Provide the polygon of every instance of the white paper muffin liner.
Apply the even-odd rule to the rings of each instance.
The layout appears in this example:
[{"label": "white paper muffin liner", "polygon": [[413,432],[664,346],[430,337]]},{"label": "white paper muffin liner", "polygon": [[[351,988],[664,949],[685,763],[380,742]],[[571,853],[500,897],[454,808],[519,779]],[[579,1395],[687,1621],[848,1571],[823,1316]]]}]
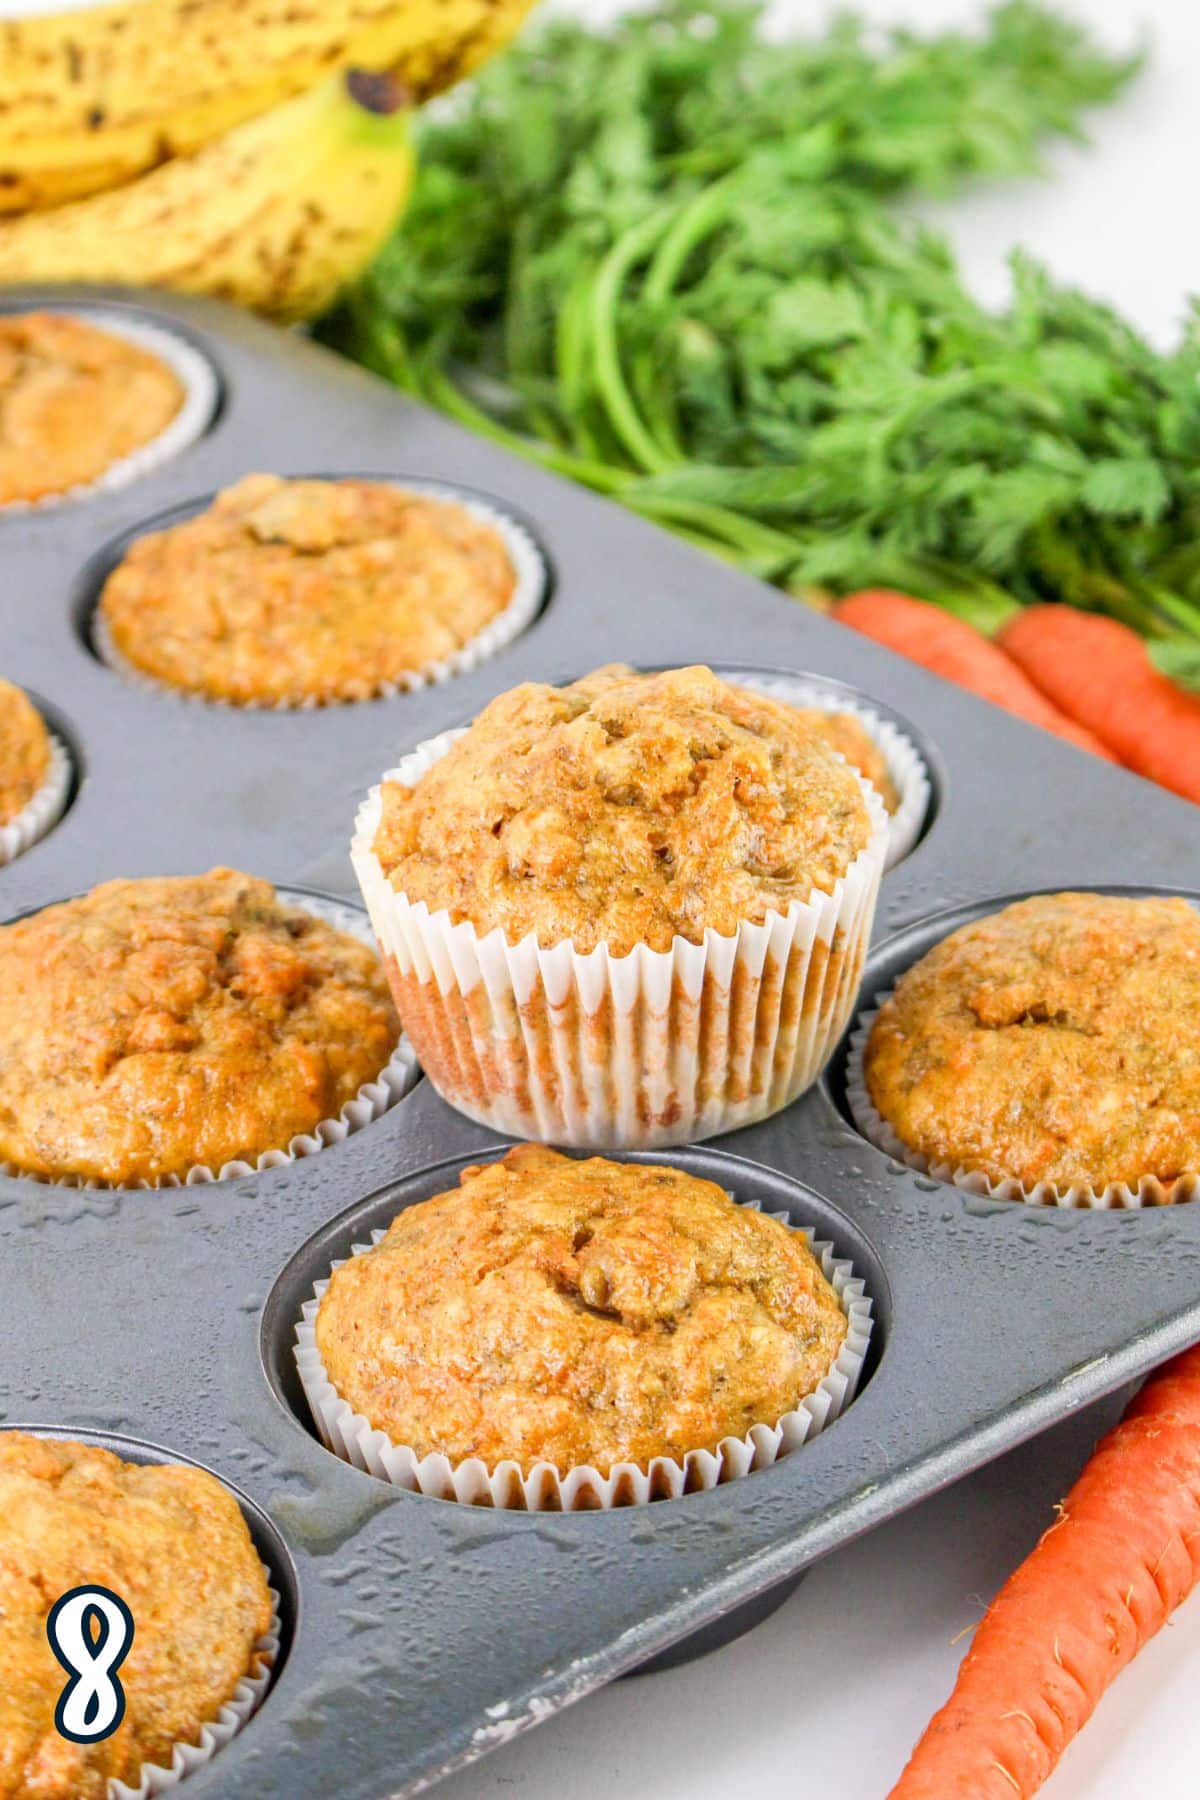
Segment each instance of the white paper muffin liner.
[{"label": "white paper muffin liner", "polygon": [[858,720],[880,750],[900,800],[896,810],[889,818],[889,840],[885,871],[889,870],[913,850],[924,824],[933,788],[926,764],[914,743],[898,726],[870,706],[812,678],[798,679],[780,675],[730,671],[726,678],[740,686],[784,700],[795,706],[851,715]]},{"label": "white paper muffin liner", "polygon": [[46,834],[62,815],[72,781],[72,762],[66,747],[54,733],[48,731],[50,755],[47,773],[41,787],[28,803],[5,825],[0,825],[0,868],[30,848]]},{"label": "white paper muffin liner", "polygon": [[878,995],[878,1004],[861,1015],[850,1037],[846,1079],[846,1098],[855,1124],[865,1137],[886,1155],[919,1173],[954,1186],[974,1196],[1041,1207],[1068,1209],[1131,1209],[1189,1202],[1200,1192],[1200,1175],[1185,1175],[1166,1185],[1155,1176],[1144,1176],[1135,1187],[1114,1181],[1102,1189],[1080,1182],[1065,1188],[1046,1181],[1026,1185],[1013,1177],[995,1181],[981,1171],[962,1164],[935,1163],[906,1144],[876,1108],[867,1089],[864,1066],[865,1049],[874,1022],[893,990]]},{"label": "white paper muffin liner", "polygon": [[[512,945],[498,928],[485,935],[394,892],[372,848],[381,815],[381,789],[374,788],[358,813],[351,855],[402,1019],[422,1069],[443,1097],[467,1116],[514,1136],[586,1148],[655,1148],[690,1142],[779,1112],[816,1079],[849,1021],[857,996],[888,842],[887,815],[874,787],[861,783],[871,822],[871,838],[833,889],[724,936],[710,929],[698,945],[677,936],[670,952],[638,945],[626,956],[611,956],[605,944],[584,955],[566,941],[542,948],[533,934]],[[452,730],[420,745],[384,778],[414,785],[462,733]]]},{"label": "white paper muffin liner", "polygon": [[[772,1465],[828,1427],[854,1398],[873,1331],[873,1302],[849,1260],[837,1258],[831,1243],[817,1239],[811,1229],[791,1227],[787,1214],[769,1213],[792,1229],[799,1229],[834,1290],[849,1324],[846,1338],[827,1374],[799,1404],[772,1424],[756,1424],[742,1438],[727,1437],[714,1450],[692,1450],[682,1459],[653,1457],[645,1469],[635,1463],[616,1463],[607,1476],[591,1465],[578,1465],[561,1474],[555,1465],[539,1460],[526,1471],[515,1461],[503,1461],[491,1470],[481,1458],[454,1463],[445,1454],[422,1455],[395,1442],[354,1410],[331,1383],[316,1342],[316,1315],[330,1278],[317,1282],[296,1326],[295,1357],[301,1384],[325,1448],[357,1468],[399,1487],[435,1498],[516,1511],[604,1510],[642,1504],[710,1489]],[[382,1229],[373,1232],[371,1244],[352,1245],[351,1256],[363,1255],[386,1235]],[[347,1259],[332,1264],[330,1275]]]},{"label": "white paper muffin liner", "polygon": [[541,609],[549,583],[545,557],[529,532],[510,514],[473,493],[423,481],[374,476],[361,478],[457,506],[478,522],[491,528],[501,538],[515,577],[513,592],[507,605],[474,636],[447,657],[405,674],[402,678],[370,684],[357,696],[324,700],[312,696],[300,701],[236,702],[181,688],[147,673],[121,654],[98,604],[91,620],[91,643],[101,661],[128,680],[148,690],[198,704],[239,711],[309,711],[391,697],[449,680],[488,660],[526,630]]},{"label": "white paper muffin liner", "polygon": [[160,434],[126,456],[113,462],[94,480],[33,500],[13,500],[0,504],[0,518],[15,514],[39,513],[125,487],[183,451],[203,435],[214,417],[220,398],[220,383],[211,361],[176,331],[96,305],[65,306],[49,303],[24,307],[19,310],[64,312],[152,353],[169,366],[184,387],[184,398],[179,410]]},{"label": "white paper muffin liner", "polygon": [[260,1705],[270,1685],[279,1649],[281,1630],[279,1594],[270,1583],[270,1572],[264,1565],[272,1606],[272,1618],[266,1633],[256,1641],[251,1654],[257,1659],[256,1671],[243,1677],[216,1717],[203,1726],[195,1743],[176,1743],[170,1766],[146,1763],[142,1765],[139,1782],[133,1786],[114,1778],[107,1784],[107,1800],[147,1800],[166,1791],[203,1766],[240,1731]]},{"label": "white paper muffin liner", "polygon": [[[418,1075],[415,1053],[404,1032],[381,1072],[344,1105],[337,1117],[321,1120],[310,1133],[297,1135],[284,1147],[263,1152],[253,1163],[239,1159],[229,1161],[216,1170],[207,1165],[196,1164],[182,1177],[173,1174],[156,1180],[143,1179],[120,1184],[76,1176],[48,1177],[0,1160],[0,1173],[46,1186],[93,1190],[136,1189],[171,1189],[241,1178],[315,1155],[328,1146],[340,1143],[383,1115],[410,1090]],[[276,892],[281,899],[348,933],[374,948],[370,927],[357,908],[278,885]]]}]

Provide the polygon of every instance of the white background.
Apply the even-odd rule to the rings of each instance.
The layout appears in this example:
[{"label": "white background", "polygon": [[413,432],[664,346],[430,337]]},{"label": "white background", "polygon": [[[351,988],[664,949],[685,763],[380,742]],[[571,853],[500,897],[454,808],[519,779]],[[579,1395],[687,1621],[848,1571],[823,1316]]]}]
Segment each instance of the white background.
[{"label": "white background", "polygon": [[[948,1690],[964,1645],[954,1641],[1038,1536],[1114,1407],[1112,1403],[1026,1446],[817,1567],[776,1617],[722,1652],[680,1671],[623,1681],[577,1705],[437,1789],[448,1800],[476,1800],[513,1791],[530,1800],[612,1800],[613,1794],[653,1794],[656,1800],[750,1800],[775,1792],[800,1800],[838,1792],[849,1800],[883,1800],[913,1741]],[[1047,156],[1052,178],[977,191],[933,213],[958,245],[969,279],[985,301],[1003,298],[1007,249],[1020,241],[1062,277],[1116,304],[1163,346],[1173,340],[1189,290],[1200,291],[1200,4],[1191,0],[1075,0],[1074,10],[1114,43],[1126,47],[1145,26],[1152,39],[1151,63],[1126,99],[1092,119],[1090,147],[1057,147]],[[1200,1600],[1197,1595],[1120,1679],[1043,1792],[1049,1800],[1193,1800],[1200,1790]],[[869,17],[931,27],[978,18],[974,0],[857,0]],[[788,0],[775,9],[782,24],[819,20],[829,9],[810,0]],[[593,18],[617,10],[602,0],[575,0]]]}]

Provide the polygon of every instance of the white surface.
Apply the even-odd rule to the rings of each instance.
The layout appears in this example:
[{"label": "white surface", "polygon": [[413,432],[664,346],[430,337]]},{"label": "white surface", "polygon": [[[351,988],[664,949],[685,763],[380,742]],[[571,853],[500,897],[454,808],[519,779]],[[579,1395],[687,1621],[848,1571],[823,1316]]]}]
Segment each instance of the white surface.
[{"label": "white surface", "polygon": [[[837,1792],[848,1800],[883,1800],[913,1741],[949,1689],[965,1643],[952,1643],[1037,1538],[1114,1408],[1111,1404],[1032,1443],[820,1565],[776,1617],[730,1648],[681,1671],[617,1683],[438,1787],[448,1800],[518,1793],[526,1800],[610,1800],[615,1791],[650,1793],[658,1800],[756,1800],[775,1792],[796,1800]],[[1076,0],[1074,11],[1123,47],[1145,26],[1153,33],[1152,61],[1129,96],[1093,119],[1090,148],[1057,147],[1048,155],[1053,178],[982,189],[933,213],[958,243],[969,278],[984,300],[1004,296],[1006,251],[1020,241],[1063,278],[1113,302],[1162,345],[1173,340],[1189,287],[1200,289],[1192,203],[1200,158],[1200,6],[1190,0]],[[1200,1720],[1191,1694],[1200,1678],[1200,1599],[1197,1595],[1121,1678],[1043,1793],[1050,1800],[1193,1800],[1200,1788]],[[931,27],[978,17],[978,7],[959,0],[858,0],[869,17]],[[776,8],[781,20],[817,19],[830,8],[794,0]],[[592,17],[617,10],[605,0],[585,0]]]}]

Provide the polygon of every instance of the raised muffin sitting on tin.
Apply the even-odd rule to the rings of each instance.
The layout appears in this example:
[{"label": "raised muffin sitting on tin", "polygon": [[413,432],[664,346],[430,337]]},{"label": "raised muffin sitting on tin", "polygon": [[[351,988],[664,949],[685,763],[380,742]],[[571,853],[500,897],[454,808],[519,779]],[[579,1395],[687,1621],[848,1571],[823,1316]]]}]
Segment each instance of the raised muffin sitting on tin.
[{"label": "raised muffin sitting on tin", "polygon": [[1046,1199],[1073,1194],[1085,1204],[1109,1192],[1110,1203],[1178,1198],[1182,1179],[1200,1173],[1200,1060],[1195,1027],[1200,1011],[1200,917],[1184,899],[1122,897],[1083,892],[1036,896],[958,929],[907,971],[879,1012],[866,1043],[863,1071],[869,1103],[903,1149],[937,1170],[1018,1184]]},{"label": "raised muffin sitting on tin", "polygon": [[598,1147],[680,1142],[768,1115],[814,1080],[845,1023],[856,992],[887,843],[887,819],[878,797],[814,727],[810,714],[723,680],[703,666],[643,676],[618,665],[561,688],[530,682],[495,699],[464,733],[420,747],[363,807],[352,854],[403,1020],[426,1072],[451,1103],[514,1134]]},{"label": "raised muffin sitting on tin", "polygon": [[238,705],[295,707],[366,699],[393,686],[404,686],[461,650],[510,604],[518,577],[500,529],[461,504],[381,481],[294,479],[255,473],[220,494],[205,512],[135,540],[105,583],[98,610],[99,647],[118,663],[169,687],[214,701]]},{"label": "raised muffin sitting on tin", "polygon": [[662,1165],[575,1159],[525,1144],[495,1162],[464,1170],[458,1188],[402,1210],[377,1246],[344,1262],[333,1274],[317,1314],[316,1339],[328,1380],[358,1415],[417,1454],[555,1466],[561,1474],[584,1464],[606,1475],[615,1463],[676,1459],[744,1434],[755,1424],[775,1425],[828,1375],[847,1337],[847,1315],[800,1232],[735,1202],[716,1184]]},{"label": "raised muffin sitting on tin", "polygon": [[384,1068],[397,1040],[397,1023],[377,957],[364,943],[278,897],[268,882],[223,868],[202,876],[112,882],[0,928],[0,1163],[42,1178],[92,1180],[110,1184],[153,1183],[287,1148],[290,1140],[332,1117]]},{"label": "raised muffin sitting on tin", "polygon": [[[245,1679],[262,1672],[256,1646],[269,1630],[273,1611],[266,1577],[238,1504],[216,1478],[191,1466],[128,1464],[102,1447],[0,1430],[0,1795],[6,1800],[104,1800],[114,1780],[137,1788],[146,1764],[168,1771],[176,1745],[194,1745]],[[125,1715],[111,1736],[91,1744],[73,1742],[56,1730],[55,1709],[67,1678],[48,1642],[47,1622],[51,1604],[77,1586],[101,1586],[117,1594],[132,1612],[135,1633],[119,1674],[126,1701]]]},{"label": "raised muffin sitting on tin", "polygon": [[64,312],[0,313],[0,505],[42,499],[97,480],[110,466],[158,438],[183,407],[186,392],[178,376],[162,359],[121,335]]}]

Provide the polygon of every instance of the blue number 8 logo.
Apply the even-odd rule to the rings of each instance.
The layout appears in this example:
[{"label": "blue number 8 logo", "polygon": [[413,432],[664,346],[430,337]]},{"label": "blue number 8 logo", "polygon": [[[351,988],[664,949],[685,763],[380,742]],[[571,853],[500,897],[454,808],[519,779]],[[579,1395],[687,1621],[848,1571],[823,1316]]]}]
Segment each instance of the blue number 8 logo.
[{"label": "blue number 8 logo", "polygon": [[47,1617],[47,1636],[54,1655],[71,1678],[64,1687],[55,1711],[55,1726],[60,1735],[77,1743],[95,1743],[107,1738],[118,1728],[125,1713],[126,1697],[116,1673],[132,1645],[135,1621],[122,1597],[101,1586],[80,1586],[60,1596]]}]

